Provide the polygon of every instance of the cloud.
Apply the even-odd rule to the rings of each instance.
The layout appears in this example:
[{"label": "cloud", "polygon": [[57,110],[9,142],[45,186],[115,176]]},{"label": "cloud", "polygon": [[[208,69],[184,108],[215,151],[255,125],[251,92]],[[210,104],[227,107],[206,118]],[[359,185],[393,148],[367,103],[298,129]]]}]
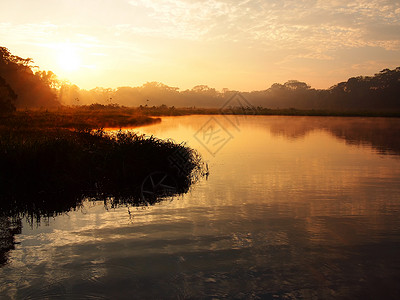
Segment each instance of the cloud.
[{"label": "cloud", "polygon": [[203,1],[171,0],[153,1],[143,0],[129,1],[134,7],[144,7],[150,10],[148,18],[153,20],[153,26],[128,26],[130,31],[137,34],[199,40],[214,40],[237,41],[245,43],[253,47],[268,47],[276,49],[308,49],[308,55],[318,57],[331,56],[323,53],[334,49],[370,46],[375,47],[382,47],[388,50],[399,49],[399,32],[400,16],[396,12],[400,11],[400,4],[396,1],[373,1],[357,0],[352,2],[339,0],[333,1],[300,1],[296,0],[276,1],[264,1],[256,0],[234,1],[212,0]]},{"label": "cloud", "polygon": [[146,24],[132,24],[125,29],[133,33],[172,38],[176,38],[196,40],[204,37],[209,30],[216,25],[219,18],[225,16],[229,15],[232,6],[226,3],[214,0],[198,1],[168,0],[155,1],[141,0],[137,0],[128,2],[137,9],[146,9],[148,16]]}]

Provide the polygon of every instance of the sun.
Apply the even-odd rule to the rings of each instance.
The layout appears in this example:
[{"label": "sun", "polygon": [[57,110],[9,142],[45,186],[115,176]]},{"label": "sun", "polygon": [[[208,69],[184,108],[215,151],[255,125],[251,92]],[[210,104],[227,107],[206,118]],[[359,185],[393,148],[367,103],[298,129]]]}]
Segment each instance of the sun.
[{"label": "sun", "polygon": [[59,49],[58,58],[58,63],[64,72],[65,71],[69,72],[76,71],[81,67],[81,60],[78,51],[77,47],[71,44],[67,43],[63,44],[60,44],[58,48]]}]

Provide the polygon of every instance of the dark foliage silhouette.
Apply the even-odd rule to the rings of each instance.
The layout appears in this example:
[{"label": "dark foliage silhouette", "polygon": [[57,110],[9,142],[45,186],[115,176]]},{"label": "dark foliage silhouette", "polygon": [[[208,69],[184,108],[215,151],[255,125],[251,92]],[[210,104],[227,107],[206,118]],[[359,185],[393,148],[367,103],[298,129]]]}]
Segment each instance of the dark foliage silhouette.
[{"label": "dark foliage silhouette", "polygon": [[330,88],[327,93],[328,101],[336,104],[344,108],[355,109],[384,110],[400,110],[400,66],[392,70],[385,69],[371,77],[366,76],[352,77],[346,82],[342,82]]},{"label": "dark foliage silhouette", "polygon": [[[152,204],[148,199],[140,199],[140,188],[144,178],[153,172],[164,172],[170,175],[177,183],[176,194],[185,193],[200,173],[202,166],[200,157],[194,150],[167,140],[160,140],[153,137],[147,137],[130,132],[119,132],[113,135],[107,134],[102,131],[85,132],[85,131],[76,132],[64,130],[30,131],[13,131],[2,132],[0,143],[0,193],[1,207],[0,212],[10,216],[21,214],[27,214],[39,218],[43,216],[50,216],[75,208],[83,198],[97,197],[96,199],[112,200],[112,204],[128,203],[132,205]],[[182,152],[186,160],[184,170],[179,170],[173,166],[169,159],[178,151]],[[155,202],[160,199],[150,199]]]},{"label": "dark foliage silhouette", "polygon": [[0,114],[3,114],[13,112],[16,110],[15,103],[17,96],[13,90],[9,85],[4,78],[0,76]]},{"label": "dark foliage silhouette", "polygon": [[25,59],[11,54],[9,50],[4,47],[0,47],[0,75],[7,83],[17,96],[18,97],[14,99],[16,108],[37,108],[41,107],[46,108],[53,108],[61,106],[57,100],[57,95],[51,86],[54,82],[54,74],[50,72],[50,74],[43,74],[44,71],[34,74],[32,70],[34,68],[32,58],[27,58]]},{"label": "dark foliage silhouette", "polygon": [[[400,67],[392,70],[386,69],[372,76],[364,76],[354,77],[333,86],[328,89],[314,89],[304,82],[294,80],[290,80],[283,84],[275,83],[265,90],[240,93],[255,107],[274,109],[328,110],[335,111],[377,111],[381,112],[400,111],[399,95],[400,91]],[[218,108],[223,106],[226,100],[233,96],[238,91],[225,89],[221,92],[204,85],[199,85],[187,90],[181,91],[176,87],[171,87],[158,82],[150,82],[138,87],[120,87],[116,89],[110,89],[98,88],[87,91],[73,85],[64,85],[60,90],[60,98],[64,104],[73,105],[89,105],[94,102],[106,105],[112,102],[121,105],[148,108],[170,107],[203,108]]]}]

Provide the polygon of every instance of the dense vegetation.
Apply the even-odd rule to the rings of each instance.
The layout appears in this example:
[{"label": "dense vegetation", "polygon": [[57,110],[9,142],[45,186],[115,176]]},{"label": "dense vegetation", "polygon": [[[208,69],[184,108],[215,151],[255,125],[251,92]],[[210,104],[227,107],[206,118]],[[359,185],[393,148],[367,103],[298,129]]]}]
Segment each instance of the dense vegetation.
[{"label": "dense vegetation", "polygon": [[[0,141],[0,191],[1,207],[0,212],[10,215],[28,212],[36,216],[52,214],[59,212],[66,211],[75,206],[85,197],[94,197],[102,199],[113,199],[113,203],[148,204],[159,199],[146,197],[141,197],[141,185],[147,176],[153,172],[163,172],[171,177],[176,183],[174,193],[184,193],[201,172],[201,163],[199,155],[193,150],[180,144],[151,137],[147,137],[130,132],[124,132],[120,131],[114,134],[107,134],[100,130],[91,132],[73,131],[59,129],[42,131],[26,129],[15,131],[11,130],[1,132]],[[172,163],[175,156],[185,159],[184,166],[180,168]]]},{"label": "dense vegetation", "polygon": [[47,72],[43,71],[34,73],[33,70],[35,67],[31,58],[25,59],[11,54],[9,50],[4,47],[0,47],[0,113],[10,111],[10,109],[6,109],[12,104],[11,111],[13,107],[24,108],[38,108],[42,107],[51,108],[55,108],[60,106],[57,97],[57,92],[52,84],[51,78],[55,76],[51,71]]}]

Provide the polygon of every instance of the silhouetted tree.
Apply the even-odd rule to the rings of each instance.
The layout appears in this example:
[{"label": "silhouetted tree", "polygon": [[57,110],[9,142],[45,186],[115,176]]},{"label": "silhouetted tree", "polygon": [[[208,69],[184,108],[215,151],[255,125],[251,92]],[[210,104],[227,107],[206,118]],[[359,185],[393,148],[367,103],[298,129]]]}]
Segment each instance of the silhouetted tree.
[{"label": "silhouetted tree", "polygon": [[306,90],[310,89],[310,86],[304,82],[301,82],[297,80],[288,80],[284,85],[285,88],[289,90],[293,90],[297,91],[302,90]]},{"label": "silhouetted tree", "polygon": [[0,47],[0,74],[11,88],[18,96],[15,102],[15,106],[23,108],[42,107],[48,108],[60,106],[56,98],[56,94],[49,83],[50,78],[54,78],[53,73],[52,72],[44,74],[40,72],[36,75],[32,72],[33,65],[33,61],[30,57],[25,59],[18,56],[12,55],[8,49],[4,47]]},{"label": "silhouetted tree", "polygon": [[34,74],[39,77],[40,77],[45,84],[54,89],[58,89],[61,87],[61,83],[58,79],[56,75],[51,71],[38,71]]},{"label": "silhouetted tree", "polygon": [[16,99],[17,99],[17,96],[10,86],[9,86],[5,80],[5,79],[0,76],[0,114],[8,113],[12,112],[16,110],[16,108],[14,104]]},{"label": "silhouetted tree", "polygon": [[388,69],[383,70],[371,77],[369,76],[363,76],[353,77],[344,82],[339,83],[329,89],[329,98],[332,106],[339,104],[341,108],[346,109],[392,110],[400,110],[400,67],[392,70]]}]

